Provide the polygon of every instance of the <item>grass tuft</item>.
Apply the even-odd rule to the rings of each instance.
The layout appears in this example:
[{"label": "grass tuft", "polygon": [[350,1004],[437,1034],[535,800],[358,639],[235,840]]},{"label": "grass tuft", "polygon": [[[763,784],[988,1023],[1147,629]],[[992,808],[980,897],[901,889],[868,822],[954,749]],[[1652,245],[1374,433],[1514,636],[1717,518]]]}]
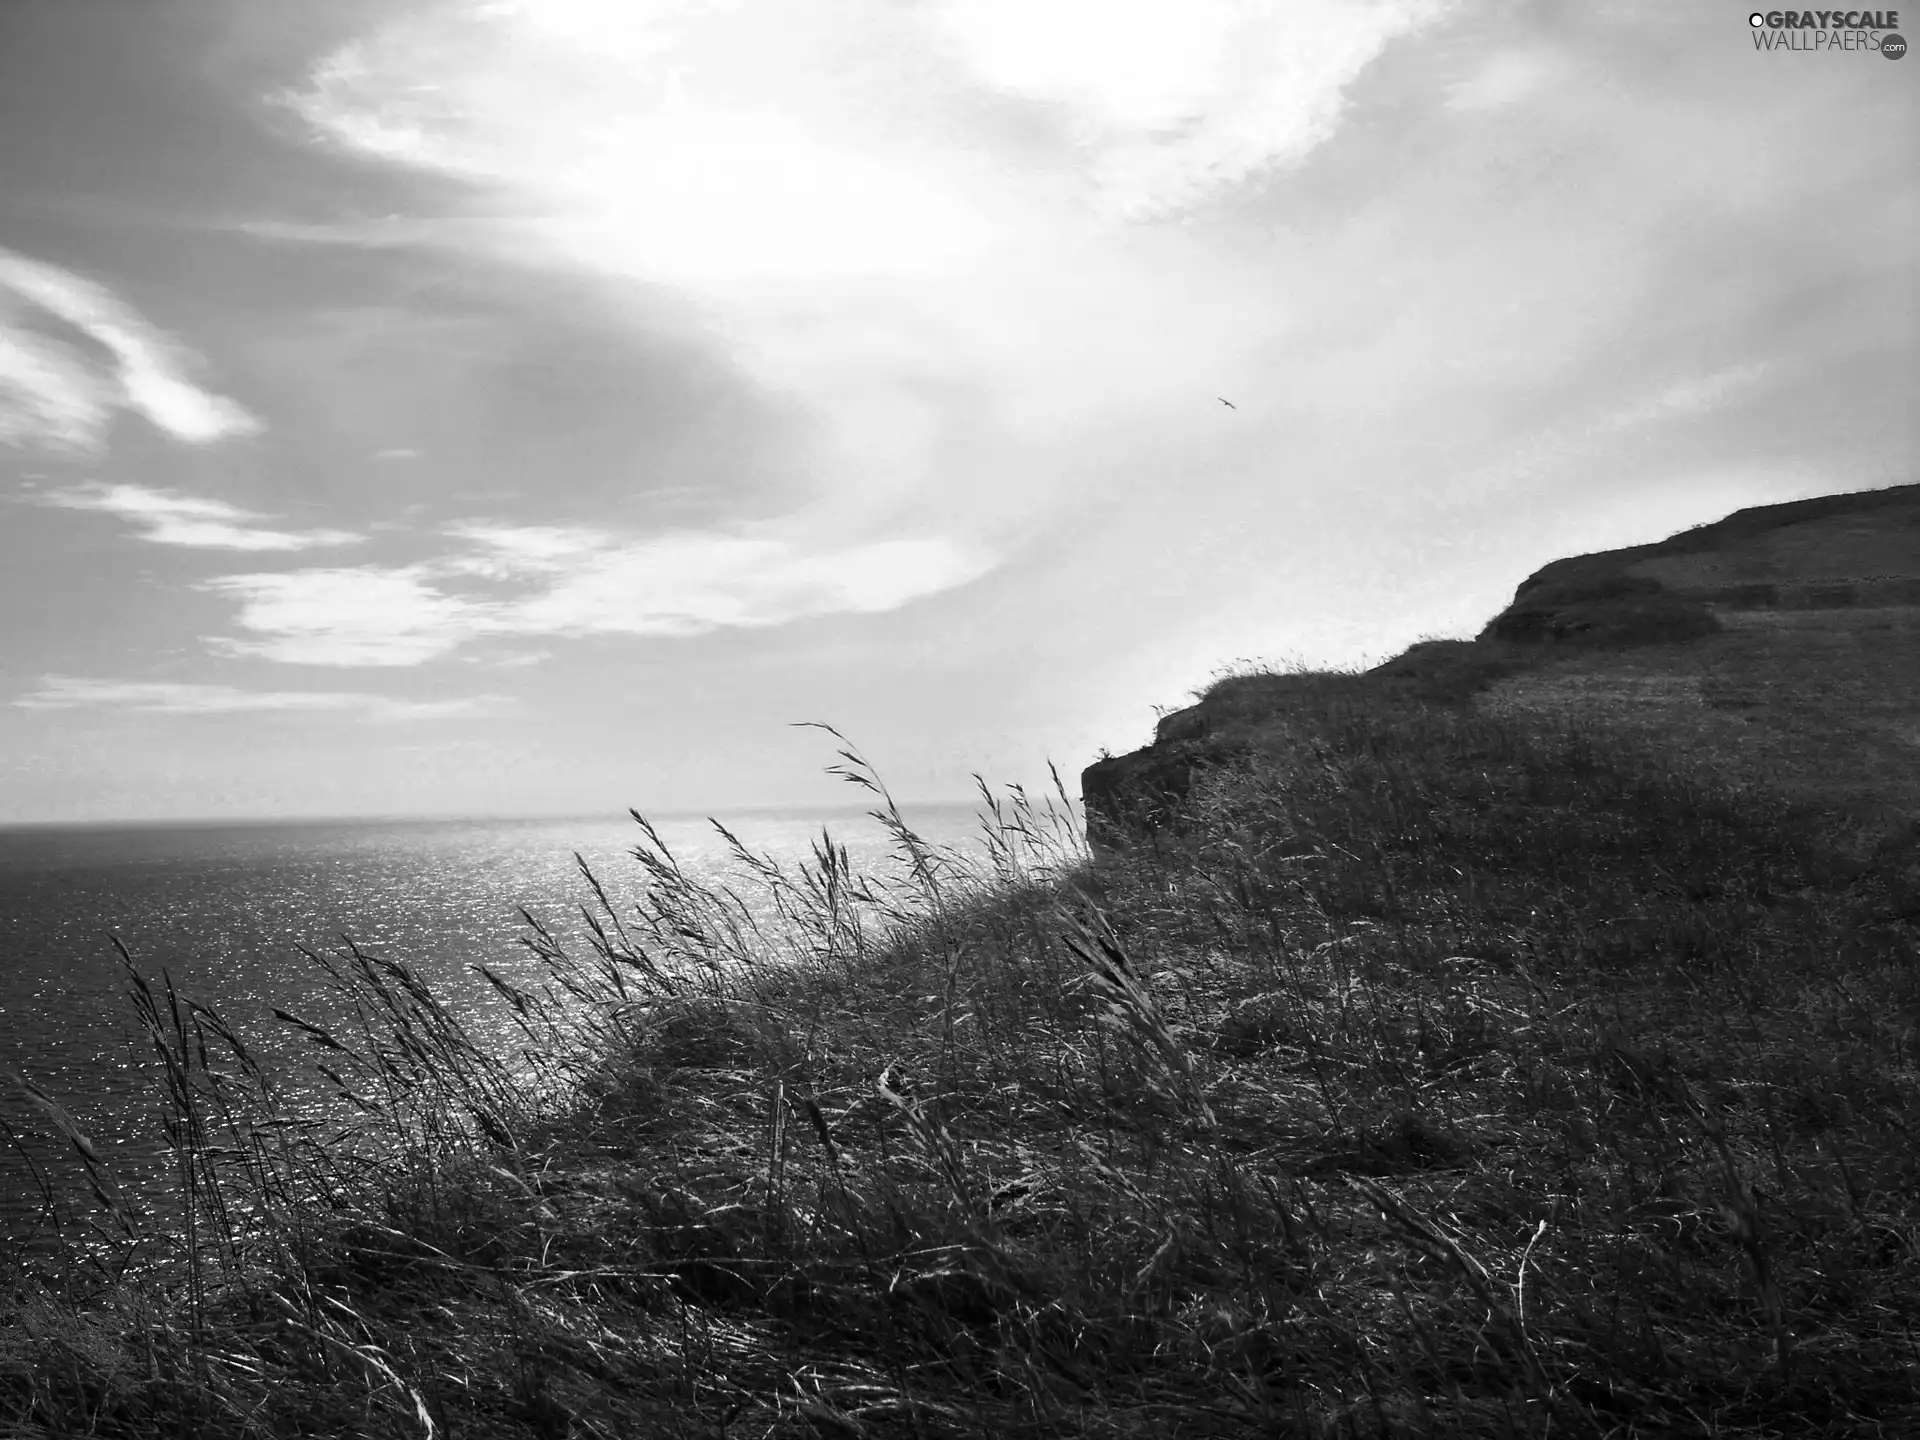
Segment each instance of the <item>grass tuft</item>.
[{"label": "grass tuft", "polygon": [[691,875],[642,817],[627,879],[581,872],[588,943],[575,948],[527,919],[537,982],[485,975],[521,1036],[518,1058],[486,1053],[406,966],[359,952],[313,956],[351,1022],[330,1027],[285,1014],[337,1090],[338,1122],[294,1121],[242,1035],[127,959],[130,994],[161,1068],[176,1203],[140,1213],[63,1110],[21,1078],[94,1186],[94,1210],[20,1250],[0,1301],[0,1414],[12,1433],[120,1436],[1634,1436],[1889,1436],[1920,1432],[1920,1150],[1920,956],[1899,860],[1849,849],[1842,815],[1714,776],[1613,731],[1366,690],[1350,677],[1234,676],[1232,694],[1285,705],[1232,759],[1189,776],[1177,824],[1091,865],[1068,797],[982,788],[983,844],[962,856],[917,836],[866,759],[838,734],[835,772],[870,796],[895,860],[867,874],[825,833],[798,864],[732,846],[736,884]]}]

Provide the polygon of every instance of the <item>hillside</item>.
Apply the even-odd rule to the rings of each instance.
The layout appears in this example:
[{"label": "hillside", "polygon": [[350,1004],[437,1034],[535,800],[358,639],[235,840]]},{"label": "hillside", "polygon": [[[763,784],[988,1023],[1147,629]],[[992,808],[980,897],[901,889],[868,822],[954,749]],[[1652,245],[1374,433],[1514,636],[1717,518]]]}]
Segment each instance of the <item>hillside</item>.
[{"label": "hillside", "polygon": [[359,1022],[337,1034],[293,1017],[347,1108],[339,1125],[291,1116],[245,1037],[128,964],[136,1018],[165,1069],[159,1111],[180,1183],[173,1214],[136,1213],[70,1115],[31,1085],[95,1205],[76,1215],[46,1182],[45,1221],[0,1264],[0,1430],[28,1436],[545,1440],[616,1436],[1052,1440],[1073,1437],[1876,1440],[1920,1434],[1920,869],[1914,864],[1914,489],[1750,511],[1662,543],[1547,566],[1477,640],[1426,643],[1365,674],[1238,675],[1163,722],[1155,744],[1087,771],[1091,864],[1069,806],[989,793],[986,864],[967,865],[916,837],[851,745],[830,772],[866,788],[895,844],[893,866],[863,875],[829,837],[797,868],[744,850],[727,884],[701,882],[642,820],[629,874],[585,877],[586,947],[533,930],[534,976],[487,973],[527,1040],[512,1058],[484,1049],[399,959],[354,950],[319,958]]},{"label": "hillside", "polygon": [[1095,839],[1105,841],[1136,812],[1149,813],[1183,793],[1191,772],[1257,748],[1263,725],[1283,715],[1301,689],[1338,689],[1358,702],[1463,704],[1478,713],[1561,717],[1641,735],[1733,781],[1846,807],[1869,846],[1901,833],[1920,817],[1920,484],[1750,508],[1655,543],[1557,560],[1522,580],[1511,603],[1472,641],[1423,642],[1361,676],[1242,675],[1220,682],[1194,705],[1164,717],[1149,748],[1089,766],[1082,786]]}]

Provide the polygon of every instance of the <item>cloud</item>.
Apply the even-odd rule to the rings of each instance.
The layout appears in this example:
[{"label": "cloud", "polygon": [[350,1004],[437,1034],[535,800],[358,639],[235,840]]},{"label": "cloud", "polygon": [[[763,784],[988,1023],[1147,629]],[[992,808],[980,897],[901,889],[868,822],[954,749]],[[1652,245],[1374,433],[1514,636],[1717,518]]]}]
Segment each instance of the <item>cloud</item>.
[{"label": "cloud", "polygon": [[[622,273],[693,284],[951,273],[1019,241],[1035,219],[1057,223],[1080,205],[1117,220],[1172,214],[1306,154],[1334,131],[1348,84],[1390,43],[1443,11],[1442,0],[1129,0],[951,0],[907,9],[878,0],[749,0],[745,3],[612,4],[607,0],[469,1],[416,10],[338,48],[281,100],[329,144],[392,163],[461,177],[513,197],[530,234],[553,249]],[[998,128],[977,123],[996,105],[1023,111]],[[380,241],[406,231],[392,218],[367,233]],[[288,223],[273,233],[300,239],[302,227]]]},{"label": "cloud", "polygon": [[377,720],[445,718],[484,713],[500,705],[498,697],[482,696],[440,701],[408,701],[367,693],[295,691],[253,691],[218,685],[165,682],[118,681],[47,675],[37,689],[13,701],[15,707],[29,709],[114,709],[163,714],[217,714],[269,712],[344,713]]},{"label": "cloud", "polygon": [[625,546],[582,558],[540,593],[516,604],[510,622],[527,634],[693,635],[724,627],[767,627],[810,616],[882,612],[962,584],[984,572],[988,563],[942,540],[900,539],[809,553],[783,541],[711,535],[685,535]]},{"label": "cloud", "polygon": [[605,532],[590,529],[543,526],[519,526],[471,522],[450,526],[448,533],[472,543],[473,553],[439,562],[442,572],[501,578],[553,572],[586,555],[609,547],[613,538]]},{"label": "cloud", "polygon": [[[131,410],[177,440],[201,445],[258,431],[260,423],[236,402],[197,387],[188,377],[199,359],[103,287],[74,273],[0,248],[0,441],[85,453],[101,449],[114,410]],[[47,332],[49,322],[72,333],[62,336]]]},{"label": "cloud", "polygon": [[66,347],[32,331],[8,327],[0,310],[0,442],[16,447],[37,444],[56,450],[82,452],[94,448],[112,413],[111,390]]},{"label": "cloud", "polygon": [[485,606],[439,591],[430,584],[422,567],[386,568],[368,566],[234,575],[204,581],[202,588],[240,600],[239,626],[266,639],[245,641],[223,638],[213,642],[219,650],[291,663],[348,666],[411,666],[445,655],[487,628]]},{"label": "cloud", "polygon": [[320,144],[404,169],[466,182],[468,201],[315,240],[441,245],[486,258],[577,272],[680,292],[698,312],[702,338],[797,439],[787,452],[794,500],[779,532],[809,554],[898,534],[938,535],[970,557],[1005,547],[1080,505],[1075,479],[1113,462],[1135,464],[1144,444],[1212,436],[1216,395],[1271,362],[1318,277],[1313,257],[1262,268],[1203,228],[1336,134],[1351,85],[1388,46],[1442,13],[1444,0],[1018,0],[952,0],[905,7],[882,0],[753,0],[638,4],[601,0],[441,0],[376,23],[326,57],[282,99]]},{"label": "cloud", "polygon": [[262,528],[246,523],[263,517],[221,501],[180,495],[130,484],[106,485],[95,483],[46,494],[41,502],[58,507],[112,513],[139,525],[141,538],[156,544],[249,551],[288,551],[358,542],[362,537],[342,530],[285,531]]},{"label": "cloud", "polygon": [[[473,641],[489,637],[620,635],[682,638],[725,628],[760,628],[826,615],[882,612],[954,587],[983,574],[989,561],[938,539],[895,539],[813,551],[783,540],[694,533],[635,542],[588,530],[472,524],[457,529],[475,548],[439,561],[403,567],[347,567],[227,576],[204,582],[202,588],[240,600],[237,624],[257,638],[217,638],[220,650],[289,663],[348,666],[412,666],[444,656]],[[476,592],[474,580],[515,584],[519,593]]]},{"label": "cloud", "polygon": [[[1780,93],[1711,59],[1706,21],[1670,8],[1547,17],[1426,0],[1173,0],[1115,5],[1086,0],[745,0],[732,4],[434,3],[370,27],[288,98],[321,143],[464,184],[468,194],[408,234],[497,260],[589,273],[611,316],[649,325],[664,286],[731,372],[751,421],[779,427],[792,503],[770,524],[704,518],[695,572],[635,541],[462,537],[465,549],[412,578],[456,613],[408,632],[441,654],[485,633],[658,633],[858,607],[861,594],[809,566],[909,535],[939,550],[927,573],[965,575],[1034,535],[1101,551],[1112,575],[1120,537],[1169,573],[1198,546],[1242,564],[1260,545],[1319,547],[1313,525],[1427,475],[1438,498],[1573,485],[1662,443],[1742,452],[1740,416],[1806,366],[1802,336],[1842,318],[1798,277],[1883,270],[1871,248],[1831,249],[1828,213],[1877,234],[1904,190],[1872,146],[1838,147],[1824,164],[1782,167],[1778,154],[1810,155],[1842,88]],[[884,549],[857,571],[891,597]],[[295,644],[290,634],[250,627],[240,644]]]},{"label": "cloud", "polygon": [[1419,0],[1360,5],[1304,0],[1278,4],[1247,0],[1159,0],[1117,5],[1104,0],[944,0],[934,10],[978,79],[1005,92],[1062,110],[1102,208],[1121,218],[1148,218],[1185,210],[1268,170],[1299,160],[1333,133],[1344,105],[1344,90],[1387,44],[1442,12],[1442,4]]},{"label": "cloud", "polygon": [[[845,119],[745,101],[717,106],[694,95],[657,68],[673,41],[654,51],[635,39],[650,22],[640,6],[631,17],[610,8],[570,28],[554,26],[529,7],[452,5],[404,19],[338,51],[315,69],[307,86],[281,98],[323,138],[342,148],[393,163],[452,175],[512,194],[532,236],[552,250],[616,271],[690,283],[936,272],[968,261],[992,243],[995,226],[954,186],[875,146],[846,144],[830,132]],[[396,221],[312,237],[375,244],[420,232]],[[303,239],[301,226],[281,225],[259,234]],[[485,241],[472,224],[456,222],[453,237]]]}]

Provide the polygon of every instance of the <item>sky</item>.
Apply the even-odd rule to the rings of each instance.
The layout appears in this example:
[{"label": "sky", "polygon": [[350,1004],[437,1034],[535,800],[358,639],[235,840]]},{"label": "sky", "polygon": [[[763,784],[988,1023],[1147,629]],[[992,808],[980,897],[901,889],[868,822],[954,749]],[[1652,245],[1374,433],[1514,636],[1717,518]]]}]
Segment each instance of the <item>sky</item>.
[{"label": "sky", "polygon": [[4,0],[0,48],[0,823],[292,816],[609,814],[844,804],[825,721],[861,748],[903,800],[964,799],[975,777],[1030,786],[1148,741],[1155,716],[1234,666],[1370,664],[1422,638],[1470,635],[1550,558],[1658,538],[1742,506],[1914,481],[1916,65],[1868,51],[1762,51],[1736,6],[1428,0]]}]

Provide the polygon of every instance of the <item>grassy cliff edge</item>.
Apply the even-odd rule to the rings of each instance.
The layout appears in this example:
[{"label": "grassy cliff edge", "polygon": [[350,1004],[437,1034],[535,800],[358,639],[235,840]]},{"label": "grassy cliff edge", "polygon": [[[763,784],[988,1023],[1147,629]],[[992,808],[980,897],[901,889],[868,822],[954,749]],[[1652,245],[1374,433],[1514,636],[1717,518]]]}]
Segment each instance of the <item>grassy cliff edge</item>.
[{"label": "grassy cliff edge", "polygon": [[[341,984],[364,998],[362,1033],[313,1036],[380,1143],[275,1126],[270,1085],[217,1016],[133,981],[168,1076],[184,1225],[128,1214],[102,1182],[93,1233],[17,1255],[0,1333],[0,1414],[17,1434],[272,1436],[978,1435],[1893,1436],[1920,1432],[1920,882],[1913,837],[1864,754],[1898,741],[1912,687],[1881,711],[1841,690],[1859,745],[1793,749],[1829,699],[1761,692],[1767,664],[1855,677],[1914,639],[1895,605],[1731,605],[1681,577],[1620,585],[1612,573],[1697,548],[1588,567],[1550,612],[1621,605],[1592,623],[1422,646],[1370,673],[1233,676],[1163,725],[1155,747],[1093,768],[1086,794],[1102,859],[1090,863],[1064,800],[990,796],[981,860],[970,867],[913,836],[857,753],[841,759],[897,842],[893,872],[861,877],[828,838],[797,871],[740,851],[741,870],[792,922],[778,937],[754,931],[736,897],[690,878],[643,828],[631,888],[601,876],[592,954],[531,934],[545,987],[497,981],[554,1093],[530,1096],[391,961],[334,956]],[[1753,532],[1800,557],[1826,543],[1791,526],[1851,526],[1860,512],[1835,507]],[[1867,648],[1798,621],[1844,610]],[[1720,707],[1703,700],[1743,684],[1755,703]]]}]

